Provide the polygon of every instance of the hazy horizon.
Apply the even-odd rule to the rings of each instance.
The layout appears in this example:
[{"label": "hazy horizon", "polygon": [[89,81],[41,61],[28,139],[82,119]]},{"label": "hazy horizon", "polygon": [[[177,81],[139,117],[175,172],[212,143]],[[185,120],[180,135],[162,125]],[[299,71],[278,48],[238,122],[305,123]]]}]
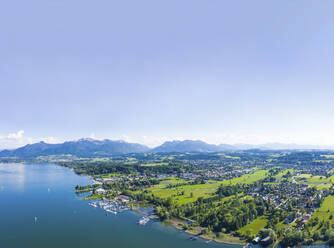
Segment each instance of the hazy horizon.
[{"label": "hazy horizon", "polygon": [[[293,143],[270,142],[254,144],[250,143],[230,143],[224,142],[212,143],[208,141],[194,138],[192,139],[169,139],[161,140],[161,142],[153,144],[149,144],[127,138],[127,140],[123,139],[98,138],[94,136],[95,137],[83,137],[75,139],[64,139],[48,138],[34,139],[30,138],[26,139],[22,137],[12,139],[11,141],[15,140],[18,142],[12,142],[11,146],[3,147],[0,146],[0,150],[9,150],[19,148],[29,144],[33,144],[43,142],[50,144],[60,144],[66,142],[78,141],[83,140],[102,141],[106,140],[126,142],[131,143],[135,143],[145,145],[150,148],[155,148],[167,142],[197,141],[201,141],[208,144],[219,145],[228,145],[235,146],[236,149],[246,149],[257,148],[281,150],[288,149],[313,149],[334,150],[334,146],[328,145],[301,144]],[[18,135],[16,134],[9,134],[12,135]]]},{"label": "hazy horizon", "polygon": [[137,142],[152,147],[169,140],[199,139],[212,144],[236,144],[293,143],[303,145],[334,146],[334,97],[334,62],[333,1],[273,1],[257,0],[249,2],[229,1],[175,1],[161,2],[146,0],[138,2],[102,1],[95,3],[88,1],[41,0],[23,1],[12,0],[2,3],[0,53],[0,103],[2,107],[0,126],[0,149],[13,148],[42,140],[55,143],[87,137]]}]

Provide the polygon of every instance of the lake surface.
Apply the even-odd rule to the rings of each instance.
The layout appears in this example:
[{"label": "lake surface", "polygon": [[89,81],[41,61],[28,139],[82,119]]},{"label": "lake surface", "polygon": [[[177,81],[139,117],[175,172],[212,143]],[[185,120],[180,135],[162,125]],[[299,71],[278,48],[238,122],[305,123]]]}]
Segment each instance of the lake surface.
[{"label": "lake surface", "polygon": [[[159,222],[150,222],[144,226],[136,225],[141,215],[134,211],[129,211],[116,215],[108,215],[101,209],[90,207],[87,202],[73,192],[74,186],[90,184],[91,180],[87,177],[77,175],[69,169],[51,164],[0,164],[0,248],[16,248],[21,247],[30,248],[71,248],[90,248],[94,247],[105,248],[158,248],[176,248],[223,247],[230,248],[239,246],[234,245],[218,244],[214,242],[208,243],[201,239],[194,241],[186,240],[191,236],[178,230],[171,226],[167,227]],[[37,216],[37,220],[35,224],[35,216]]]}]

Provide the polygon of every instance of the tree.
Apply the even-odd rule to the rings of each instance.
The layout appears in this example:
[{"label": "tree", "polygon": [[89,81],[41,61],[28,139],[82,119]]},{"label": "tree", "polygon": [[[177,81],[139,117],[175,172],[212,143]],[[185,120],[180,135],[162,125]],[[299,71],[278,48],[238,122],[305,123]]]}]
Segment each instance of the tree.
[{"label": "tree", "polygon": [[276,240],[277,238],[277,236],[275,232],[271,229],[261,229],[259,233],[259,234],[262,239],[267,237],[270,236],[271,240],[270,238],[270,243],[268,244],[270,244]]},{"label": "tree", "polygon": [[315,231],[312,238],[316,241],[320,239],[320,234],[317,230],[316,233]]},{"label": "tree", "polygon": [[332,248],[334,245],[334,237],[331,237],[329,241],[329,244]]},{"label": "tree", "polygon": [[291,232],[286,235],[281,242],[282,247],[295,246],[299,244],[304,241],[304,237],[305,238],[303,233],[299,231],[295,231],[297,232]]},{"label": "tree", "polygon": [[324,240],[326,241],[330,240],[333,236],[330,230],[329,229],[327,230],[326,231],[324,235]]}]

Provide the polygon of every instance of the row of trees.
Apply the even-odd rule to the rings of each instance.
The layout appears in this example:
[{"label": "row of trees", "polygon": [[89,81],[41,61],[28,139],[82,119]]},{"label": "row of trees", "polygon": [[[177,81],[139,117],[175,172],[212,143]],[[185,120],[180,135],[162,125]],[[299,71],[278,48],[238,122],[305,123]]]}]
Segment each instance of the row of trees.
[{"label": "row of trees", "polygon": [[225,186],[221,185],[214,196],[207,198],[200,197],[194,202],[186,204],[180,205],[175,204],[171,198],[164,199],[157,197],[152,194],[147,194],[143,193],[134,195],[137,200],[144,200],[148,201],[156,206],[156,213],[160,218],[162,220],[168,219],[173,217],[189,219],[193,220],[202,227],[208,228],[210,231],[219,232],[232,232],[237,230],[243,226],[249,223],[259,216],[263,215],[266,211],[267,205],[263,200],[236,196],[226,201],[222,204],[221,200],[225,197],[234,195],[242,191],[241,185],[227,185]]},{"label": "row of trees", "polygon": [[328,243],[330,246],[334,246],[334,236],[330,230],[331,229],[322,229],[324,230],[322,233],[318,231],[313,232],[315,233],[310,233],[310,232],[306,230],[302,231],[287,231],[287,232],[284,237],[280,243],[281,246],[286,247],[291,247],[299,245],[309,245],[315,242],[315,241],[319,241],[321,240]]},{"label": "row of trees", "polygon": [[67,167],[74,169],[76,173],[80,174],[95,175],[99,175],[113,173],[117,173],[125,175],[136,174],[145,174],[149,175],[156,174],[168,174],[181,173],[185,171],[192,171],[194,166],[175,160],[170,160],[167,165],[145,166],[141,166],[140,162],[132,164],[129,164],[125,162],[101,161],[76,161],[64,162],[60,165]]}]

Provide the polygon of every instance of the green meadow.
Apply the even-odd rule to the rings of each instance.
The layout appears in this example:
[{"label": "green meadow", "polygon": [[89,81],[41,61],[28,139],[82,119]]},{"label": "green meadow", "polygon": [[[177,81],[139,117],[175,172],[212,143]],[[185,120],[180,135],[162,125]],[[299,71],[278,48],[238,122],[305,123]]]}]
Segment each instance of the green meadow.
[{"label": "green meadow", "polygon": [[331,186],[334,182],[334,176],[327,178],[324,176],[314,176],[310,174],[301,174],[299,175],[294,177],[297,182],[306,184],[310,186],[314,186],[318,188],[319,189],[328,188],[332,187]]},{"label": "green meadow", "polygon": [[[334,224],[334,196],[329,195],[331,196],[326,197],[319,208],[315,211],[312,217],[313,218],[319,217],[319,223],[322,221],[329,221],[330,225],[330,227],[328,228],[332,229],[331,225]],[[318,228],[319,228],[319,226],[315,227]]]},{"label": "green meadow", "polygon": [[168,163],[166,162],[159,162],[155,163],[147,163],[141,164],[141,166],[148,167],[155,166],[159,166],[168,165]]},{"label": "green meadow", "polygon": [[238,232],[243,236],[251,237],[255,237],[259,232],[259,231],[267,225],[268,221],[266,217],[265,216],[261,216],[257,218],[249,224],[241,228]]},{"label": "green meadow", "polygon": [[268,170],[260,170],[250,174],[246,174],[239,177],[224,181],[210,181],[204,184],[186,185],[170,188],[166,186],[171,185],[190,182],[188,180],[172,178],[166,180],[162,180],[160,184],[154,186],[148,189],[149,193],[161,198],[166,198],[171,197],[176,203],[180,205],[196,201],[200,197],[209,197],[213,195],[221,184],[228,184],[232,185],[237,184],[245,184],[252,183],[258,180],[265,178],[268,174]]},{"label": "green meadow", "polygon": [[240,157],[227,155],[223,153],[217,153],[217,155],[218,155],[225,158],[230,159],[238,159],[236,160],[240,159]]},{"label": "green meadow", "polygon": [[289,172],[293,175],[295,172],[295,170],[291,169],[287,169],[282,171],[281,171],[276,175],[273,177],[277,180],[274,182],[267,182],[264,184],[278,184],[284,179],[283,176],[287,174]]},{"label": "green meadow", "polygon": [[327,155],[320,155],[323,157],[330,159],[334,159],[334,154],[331,154]]},{"label": "green meadow", "polygon": [[247,184],[252,183],[261,179],[263,179],[267,176],[269,175],[268,170],[258,170],[251,174],[246,174],[239,177],[224,181],[218,183],[227,184],[232,184],[230,185],[237,184]]},{"label": "green meadow", "polygon": [[294,169],[288,169],[281,171],[274,177],[277,179],[283,179],[281,178],[289,172],[293,175],[295,172],[295,170]]}]

